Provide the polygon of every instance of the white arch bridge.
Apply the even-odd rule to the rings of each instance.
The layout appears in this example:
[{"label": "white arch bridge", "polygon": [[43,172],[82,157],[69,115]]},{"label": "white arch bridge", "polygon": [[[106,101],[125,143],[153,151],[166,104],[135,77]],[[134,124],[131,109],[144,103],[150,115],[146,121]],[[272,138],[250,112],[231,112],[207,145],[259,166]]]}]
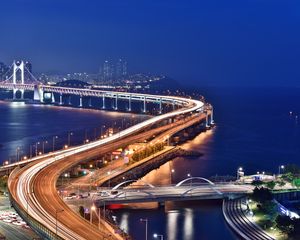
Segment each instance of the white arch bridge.
[{"label": "white arch bridge", "polygon": [[[106,204],[138,203],[143,202],[155,202],[176,201],[199,200],[233,198],[241,196],[251,192],[253,187],[248,185],[243,185],[232,183],[214,183],[205,178],[199,177],[190,177],[182,181],[175,185],[157,186],[138,180],[127,180],[117,185],[111,189],[106,189],[99,193],[95,193],[92,198],[92,201],[99,206]],[[143,185],[131,185],[125,188],[121,187],[131,182],[137,182]]]}]

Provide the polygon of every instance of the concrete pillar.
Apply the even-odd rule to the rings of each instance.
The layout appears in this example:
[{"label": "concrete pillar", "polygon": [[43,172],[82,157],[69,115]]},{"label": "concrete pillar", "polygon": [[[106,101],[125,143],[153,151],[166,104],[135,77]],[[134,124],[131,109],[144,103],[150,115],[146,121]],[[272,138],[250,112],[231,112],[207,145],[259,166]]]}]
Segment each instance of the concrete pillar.
[{"label": "concrete pillar", "polygon": [[51,95],[51,100],[54,105],[55,102],[55,97],[53,92]]},{"label": "concrete pillar", "polygon": [[145,114],[147,110],[146,107],[146,97],[144,97],[144,103],[143,101],[144,108],[143,106],[143,111]]},{"label": "concrete pillar", "polygon": [[24,99],[24,89],[20,89],[21,95],[21,99]]},{"label": "concrete pillar", "polygon": [[92,107],[92,98],[90,96],[88,106],[91,107]]},{"label": "concrete pillar", "polygon": [[62,105],[63,104],[62,99],[62,93],[60,93],[60,96],[59,105]]},{"label": "concrete pillar", "polygon": [[210,123],[212,126],[214,124],[213,113],[213,106],[211,109]]},{"label": "concrete pillar", "polygon": [[79,107],[82,107],[82,96],[80,95]]},{"label": "concrete pillar", "polygon": [[42,103],[44,102],[44,94],[43,90],[40,86],[36,85],[34,87],[34,101],[38,101]]},{"label": "concrete pillar", "polygon": [[129,99],[129,104],[128,111],[131,111],[131,98],[132,96],[130,94]]},{"label": "concrete pillar", "polygon": [[14,88],[13,91],[13,100],[17,99],[16,98],[16,95],[17,89]]},{"label": "concrete pillar", "polygon": [[105,106],[105,95],[103,93],[102,100],[102,109],[103,109],[107,108]]},{"label": "concrete pillar", "polygon": [[161,115],[162,111],[162,98],[160,98],[159,103],[159,112]]},{"label": "concrete pillar", "polygon": [[205,124],[206,128],[209,128],[209,122],[208,117],[208,113],[206,113],[206,119]]},{"label": "concrete pillar", "polygon": [[115,103],[115,110],[118,110],[118,94],[116,94]]},{"label": "concrete pillar", "polygon": [[71,100],[71,95],[69,95],[68,100],[68,105],[72,105]]}]

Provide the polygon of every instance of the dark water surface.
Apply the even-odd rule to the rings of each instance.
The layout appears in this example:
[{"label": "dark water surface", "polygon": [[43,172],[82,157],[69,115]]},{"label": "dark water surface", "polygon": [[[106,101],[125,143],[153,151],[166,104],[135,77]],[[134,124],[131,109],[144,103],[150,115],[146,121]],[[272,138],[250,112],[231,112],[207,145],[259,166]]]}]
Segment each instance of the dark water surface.
[{"label": "dark water surface", "polygon": [[[149,173],[143,180],[157,185],[162,184],[176,183],[190,175],[195,176],[210,177],[214,175],[236,175],[237,167],[242,166],[247,174],[263,171],[277,173],[279,164],[300,163],[300,130],[297,116],[300,112],[300,89],[273,88],[269,89],[256,88],[246,89],[215,88],[202,92],[215,107],[215,118],[217,125],[215,129],[202,133],[193,140],[184,144],[184,148],[203,152],[204,156],[194,159],[177,159],[160,167],[160,168]],[[134,239],[143,239],[144,225],[140,223],[139,218],[149,218],[149,238],[156,232],[164,235],[165,239],[174,240],[223,239],[236,239],[236,237],[226,225],[222,215],[221,204],[210,204],[200,202],[196,204],[184,204],[180,208],[169,210],[123,210],[114,212],[117,216],[118,222],[122,228],[126,229],[133,235]],[[175,172],[171,173],[172,168]]]}]

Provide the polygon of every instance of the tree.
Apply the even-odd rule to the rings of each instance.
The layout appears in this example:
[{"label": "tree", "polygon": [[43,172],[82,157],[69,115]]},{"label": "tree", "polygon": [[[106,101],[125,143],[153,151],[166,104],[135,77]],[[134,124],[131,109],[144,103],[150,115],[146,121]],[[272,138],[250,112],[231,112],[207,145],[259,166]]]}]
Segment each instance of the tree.
[{"label": "tree", "polygon": [[266,183],[266,187],[272,190],[273,190],[276,184],[274,181],[271,181]]},{"label": "tree", "polygon": [[84,208],[85,207],[81,206],[79,208],[79,213],[83,218],[84,216]]},{"label": "tree", "polygon": [[253,194],[252,196],[255,201],[262,203],[264,203],[268,201],[271,201],[273,198],[271,191],[267,188],[262,187],[258,188],[260,187],[255,187],[254,191],[253,189]]},{"label": "tree", "polygon": [[300,187],[300,178],[297,178],[293,180],[292,183],[292,184],[298,188]]},{"label": "tree", "polygon": [[276,224],[279,229],[288,234],[290,234],[293,230],[293,221],[287,216],[278,215],[275,221],[276,221]]}]

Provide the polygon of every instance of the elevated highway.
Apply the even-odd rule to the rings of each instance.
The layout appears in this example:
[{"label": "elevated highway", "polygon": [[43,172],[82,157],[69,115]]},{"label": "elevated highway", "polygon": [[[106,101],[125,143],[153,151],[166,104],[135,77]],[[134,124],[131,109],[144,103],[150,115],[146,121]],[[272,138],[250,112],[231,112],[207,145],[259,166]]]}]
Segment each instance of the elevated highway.
[{"label": "elevated highway", "polygon": [[[110,137],[69,149],[68,151],[62,151],[48,157],[42,158],[33,162],[19,170],[15,170],[10,176],[8,185],[12,203],[25,219],[31,219],[30,225],[46,239],[98,239],[105,237],[111,229],[100,231],[72,211],[60,198],[55,187],[57,179],[62,172],[74,165],[88,158],[111,151],[125,144],[127,144],[142,137],[147,137],[149,132],[142,131],[162,120],[174,117],[181,114],[194,113],[198,111],[203,112],[204,104],[200,101],[189,99],[174,97],[173,101],[178,100],[186,103],[181,109],[154,117],[120,132]],[[207,115],[203,113],[197,113],[202,120]],[[114,235],[115,240],[119,238],[118,235]]]}]

